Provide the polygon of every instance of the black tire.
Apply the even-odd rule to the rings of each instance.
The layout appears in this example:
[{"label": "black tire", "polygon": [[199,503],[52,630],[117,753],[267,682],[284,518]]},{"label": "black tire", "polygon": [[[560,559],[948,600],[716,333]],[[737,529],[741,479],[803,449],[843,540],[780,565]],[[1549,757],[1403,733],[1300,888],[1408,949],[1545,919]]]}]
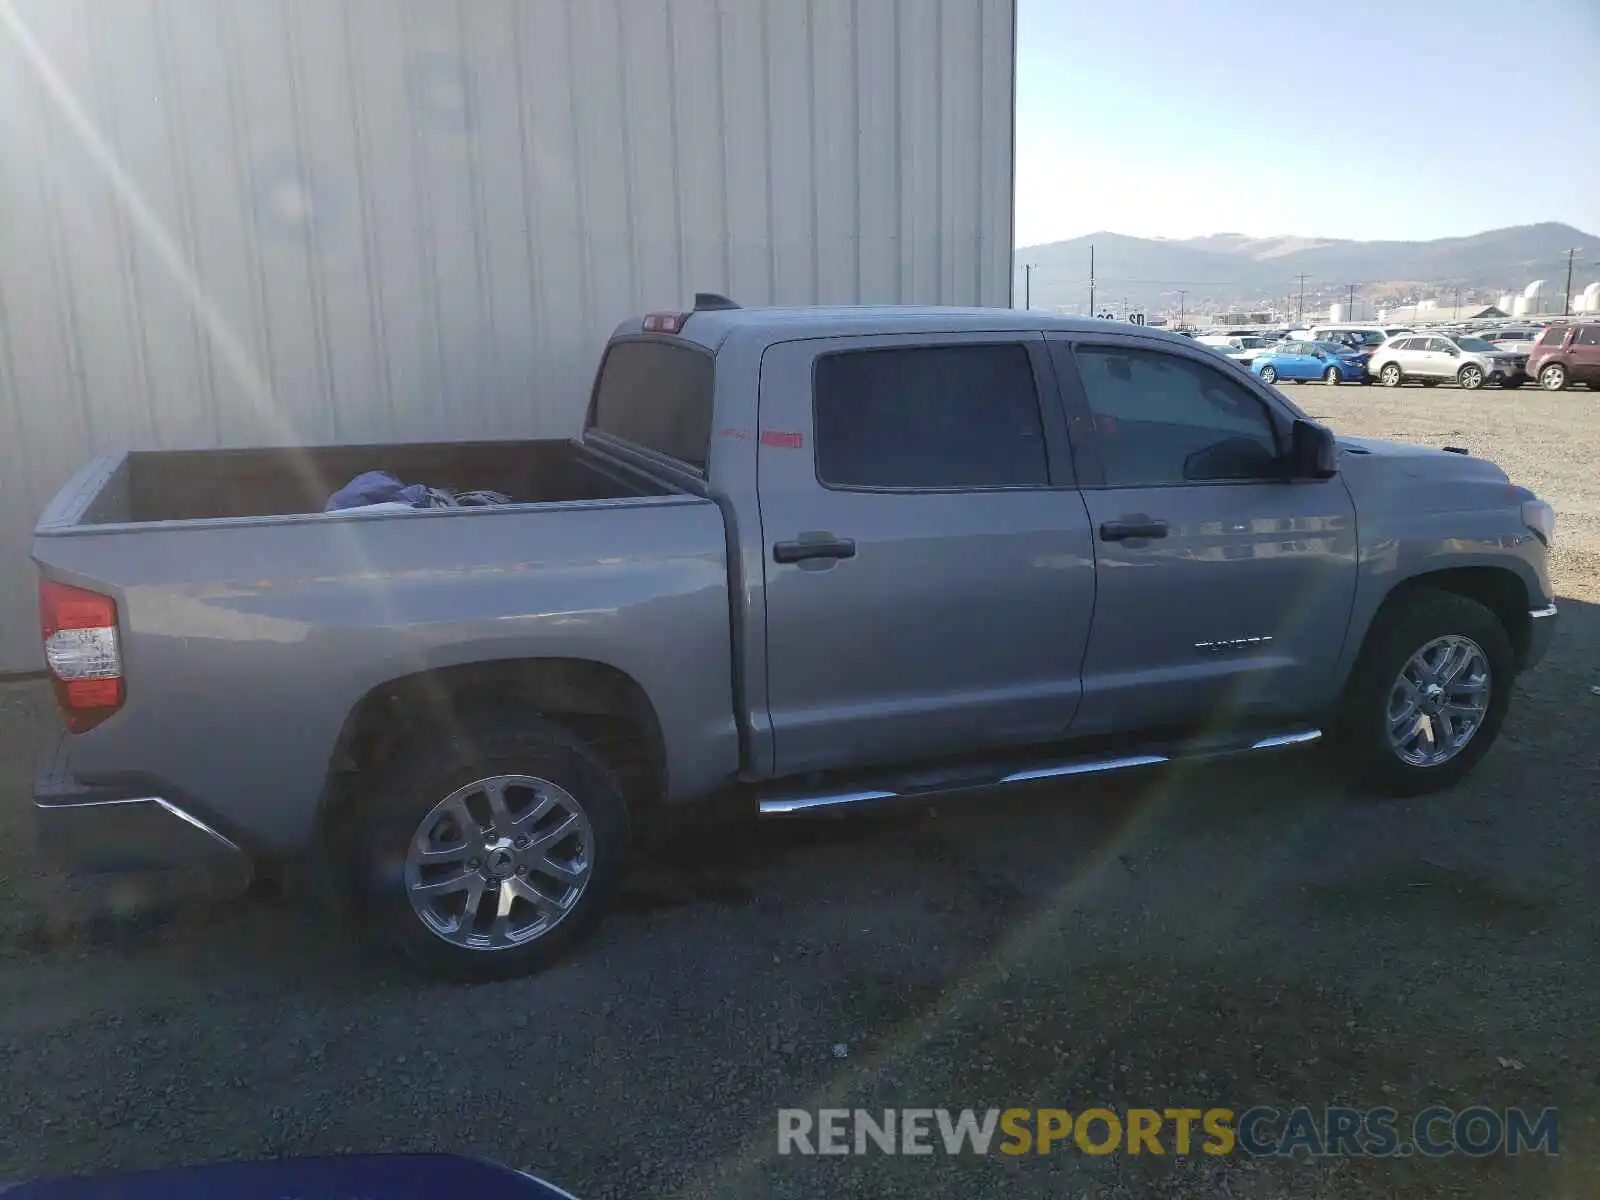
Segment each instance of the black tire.
[{"label": "black tire", "polygon": [[[1506,715],[1515,677],[1515,659],[1510,637],[1500,620],[1488,609],[1467,597],[1431,589],[1418,589],[1387,604],[1374,621],[1341,701],[1339,723],[1344,762],[1358,781],[1387,796],[1414,796],[1450,787],[1471,771],[1493,745]],[[1482,649],[1489,666],[1489,695],[1484,719],[1471,739],[1449,760],[1431,767],[1407,763],[1390,744],[1387,727],[1388,705],[1397,679],[1413,655],[1434,639],[1449,635],[1468,637]]]},{"label": "black tire", "polygon": [[1561,391],[1567,386],[1568,376],[1565,366],[1559,363],[1548,363],[1540,369],[1539,381],[1542,389],[1549,391]]},{"label": "black tire", "polygon": [[1502,379],[1500,386],[1504,389],[1513,390],[1521,388],[1526,381],[1523,377],[1513,379]]},{"label": "black tire", "polygon": [[1379,376],[1380,381],[1384,387],[1399,387],[1405,381],[1403,372],[1397,363],[1387,363],[1380,369]]},{"label": "black tire", "polygon": [[[629,857],[630,824],[626,803],[612,773],[579,738],[560,726],[530,714],[514,713],[464,719],[460,729],[436,739],[424,739],[395,758],[364,787],[356,867],[364,922],[418,968],[430,975],[466,983],[526,976],[549,965],[593,928],[609,907],[622,883]],[[544,932],[519,945],[477,950],[459,945],[432,931],[413,908],[407,893],[406,856],[423,822],[446,797],[477,780],[504,775],[529,776],[555,784],[580,806],[590,829],[587,878],[569,909]]]},{"label": "black tire", "polygon": [[1330,385],[1338,385],[1342,383],[1342,377],[1338,368],[1330,365],[1324,373],[1323,378],[1324,383]]},{"label": "black tire", "polygon": [[1278,378],[1278,374],[1272,366],[1268,365],[1263,367],[1258,375],[1261,381],[1269,385],[1274,384]]},{"label": "black tire", "polygon": [[1482,387],[1486,380],[1483,370],[1471,364],[1467,364],[1460,369],[1456,378],[1457,385],[1465,390],[1476,390]]},{"label": "black tire", "polygon": [[1421,382],[1423,387],[1430,388],[1438,387],[1439,381],[1437,380],[1422,380]]}]

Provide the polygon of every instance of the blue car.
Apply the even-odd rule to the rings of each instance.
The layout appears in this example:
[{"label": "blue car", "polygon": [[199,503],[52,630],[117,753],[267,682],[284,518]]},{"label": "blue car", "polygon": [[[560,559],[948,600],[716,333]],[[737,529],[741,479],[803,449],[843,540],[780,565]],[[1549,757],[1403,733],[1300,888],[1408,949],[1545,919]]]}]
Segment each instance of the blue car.
[{"label": "blue car", "polygon": [[1300,381],[1319,380],[1328,383],[1363,382],[1366,378],[1366,355],[1350,347],[1337,343],[1285,340],[1258,354],[1251,365],[1252,370],[1264,383],[1273,384],[1279,380]]}]

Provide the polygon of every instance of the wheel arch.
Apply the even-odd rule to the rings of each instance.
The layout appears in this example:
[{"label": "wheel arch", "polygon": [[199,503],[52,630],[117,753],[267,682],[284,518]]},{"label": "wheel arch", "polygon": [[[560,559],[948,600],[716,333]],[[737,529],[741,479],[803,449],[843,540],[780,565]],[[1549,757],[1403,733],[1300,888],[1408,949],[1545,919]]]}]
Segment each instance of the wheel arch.
[{"label": "wheel arch", "polygon": [[1357,654],[1352,657],[1352,667],[1386,616],[1422,592],[1445,592],[1473,600],[1495,615],[1506,630],[1520,669],[1525,661],[1531,643],[1532,609],[1535,603],[1522,576],[1509,566],[1473,565],[1430,571],[1407,577],[1394,585],[1374,611],[1363,633]]},{"label": "wheel arch", "polygon": [[642,686],[624,671],[603,662],[572,658],[529,658],[476,661],[424,669],[386,680],[370,688],[348,712],[335,744],[320,816],[325,827],[349,810],[354,789],[343,785],[379,763],[399,744],[427,732],[459,728],[476,713],[516,708],[538,715],[580,736],[617,777],[630,808],[654,806],[665,793],[667,770],[664,737],[656,710]]}]

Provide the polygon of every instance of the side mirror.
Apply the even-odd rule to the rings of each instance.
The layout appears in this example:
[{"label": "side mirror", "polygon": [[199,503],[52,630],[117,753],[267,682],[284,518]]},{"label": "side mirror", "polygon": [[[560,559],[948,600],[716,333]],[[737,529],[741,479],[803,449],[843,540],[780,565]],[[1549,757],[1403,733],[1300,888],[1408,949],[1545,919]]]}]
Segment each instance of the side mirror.
[{"label": "side mirror", "polygon": [[1292,428],[1290,458],[1289,464],[1291,477],[1297,479],[1329,479],[1338,473],[1338,450],[1334,435],[1327,427],[1305,419],[1295,419]]}]

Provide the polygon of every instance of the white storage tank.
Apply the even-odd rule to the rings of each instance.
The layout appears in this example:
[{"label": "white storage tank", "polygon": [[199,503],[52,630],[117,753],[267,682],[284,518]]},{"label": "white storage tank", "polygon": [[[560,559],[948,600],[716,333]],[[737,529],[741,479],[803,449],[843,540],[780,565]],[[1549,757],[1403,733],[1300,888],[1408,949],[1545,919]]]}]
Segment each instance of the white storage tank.
[{"label": "white storage tank", "polygon": [[1336,302],[1330,304],[1328,310],[1328,322],[1331,324],[1339,324],[1345,322],[1345,306],[1341,303]]},{"label": "white storage tank", "polygon": [[599,348],[627,315],[686,304],[696,290],[721,292],[746,305],[862,302],[1009,306],[1011,293],[1014,0],[306,0],[0,1],[0,673],[41,665],[28,539],[43,504],[94,454],[112,450],[563,436],[579,430]]},{"label": "white storage tank", "polygon": [[1577,298],[1576,311],[1587,314],[1600,313],[1600,280],[1587,285]]}]

